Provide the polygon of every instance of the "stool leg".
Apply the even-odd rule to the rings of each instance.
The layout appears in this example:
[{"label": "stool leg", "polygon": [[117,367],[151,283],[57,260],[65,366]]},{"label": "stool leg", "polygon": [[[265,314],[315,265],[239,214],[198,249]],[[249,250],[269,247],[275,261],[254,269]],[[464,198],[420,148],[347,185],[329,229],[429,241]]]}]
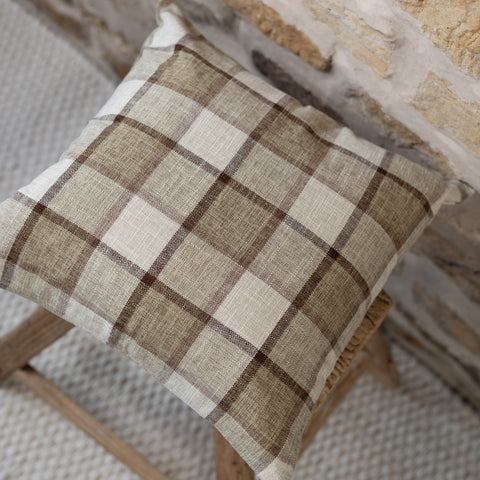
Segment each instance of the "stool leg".
[{"label": "stool leg", "polygon": [[305,430],[300,454],[302,454],[314,438],[319,429],[324,425],[332,413],[343,400],[364,372],[369,371],[378,380],[387,386],[392,388],[398,385],[398,375],[386,342],[379,330],[375,330],[363,349],[355,357],[349,366],[342,374],[339,380],[323,399],[321,398],[319,402],[313,410],[311,419]]},{"label": "stool leg", "polygon": [[216,480],[254,480],[254,473],[246,463],[233,448],[215,428],[214,431],[215,452],[216,460]]},{"label": "stool leg", "polygon": [[28,361],[65,334],[74,326],[69,323],[40,307],[38,307],[31,315],[24,320],[15,328],[0,339],[0,380],[4,379],[18,369],[26,365]]},{"label": "stool leg", "polygon": [[382,334],[377,330],[367,344],[366,349],[370,354],[371,360],[368,367],[368,371],[373,375],[375,379],[390,388],[395,388],[399,383],[399,376],[394,362],[390,354],[389,348]]},{"label": "stool leg", "polygon": [[361,376],[366,371],[371,360],[369,353],[364,350],[358,353],[348,367],[342,374],[338,381],[328,393],[326,397],[320,400],[314,408],[312,414],[311,418],[303,434],[300,457],[306,449],[311,444],[320,428],[324,426],[330,416],[342,402]]}]

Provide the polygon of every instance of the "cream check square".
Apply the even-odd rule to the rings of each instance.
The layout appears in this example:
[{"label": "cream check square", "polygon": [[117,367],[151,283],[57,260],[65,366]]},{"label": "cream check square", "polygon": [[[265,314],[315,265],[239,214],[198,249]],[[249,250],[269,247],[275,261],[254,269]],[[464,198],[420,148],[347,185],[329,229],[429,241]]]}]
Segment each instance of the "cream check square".
[{"label": "cream check square", "polygon": [[370,161],[375,165],[379,166],[385,154],[384,149],[373,144],[366,140],[359,137],[348,128],[344,127],[339,132],[334,141],[335,144],[353,152],[358,156],[364,157]]},{"label": "cream check square", "polygon": [[198,412],[200,416],[205,417],[218,405],[205,395],[187,380],[176,372],[173,372],[169,379],[165,382],[165,386],[176,395],[181,398],[197,412]]},{"label": "cream check square", "polygon": [[[193,100],[180,93],[176,92],[167,86],[155,84],[151,84],[144,94],[132,107],[128,115],[132,119],[154,130],[151,134],[155,137],[157,132],[159,137],[165,137],[171,140],[177,140],[178,132],[184,130],[184,125],[191,115],[193,111],[200,110],[200,106]],[[162,111],[160,116],[157,111]]]},{"label": "cream check square", "polygon": [[264,81],[260,78],[252,75],[245,71],[241,71],[234,77],[238,80],[254,91],[259,93],[267,99],[274,103],[279,102],[285,95],[285,93],[272,86]]},{"label": "cream check square", "polygon": [[225,168],[246,140],[248,136],[213,113],[207,110],[203,110],[180,141],[180,144],[200,157],[213,166],[221,170]]},{"label": "cream check square", "polygon": [[355,208],[355,206],[324,184],[321,183],[315,179],[311,178],[289,212],[292,217],[304,225],[330,245],[334,245],[333,244]]},{"label": "cream check square", "polygon": [[161,212],[135,195],[124,209],[119,217],[106,233],[102,240],[107,245],[145,270],[147,271],[180,226]]},{"label": "cream check square", "polygon": [[290,302],[257,277],[246,271],[213,316],[218,320],[251,343],[259,349],[289,306]]},{"label": "cream check square", "polygon": [[121,83],[117,88],[114,95],[110,98],[100,110],[96,116],[99,117],[106,115],[116,115],[120,113],[131,99],[146,83],[142,80],[130,80]]},{"label": "cream check square", "polygon": [[55,183],[58,179],[72,164],[74,160],[68,157],[63,157],[61,160],[44,171],[42,176],[37,177],[29,184],[18,190],[28,197],[38,202],[43,196]]},{"label": "cream check square", "polygon": [[185,23],[175,15],[168,12],[163,13],[163,28],[155,30],[146,41],[147,45],[154,47],[164,47],[174,45],[185,35]]}]

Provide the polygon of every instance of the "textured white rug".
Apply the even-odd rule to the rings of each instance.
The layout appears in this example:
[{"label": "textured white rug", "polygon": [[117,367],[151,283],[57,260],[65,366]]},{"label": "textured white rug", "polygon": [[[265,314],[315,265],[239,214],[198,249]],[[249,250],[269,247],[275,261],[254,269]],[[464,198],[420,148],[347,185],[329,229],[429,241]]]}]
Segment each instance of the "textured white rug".
[{"label": "textured white rug", "polygon": [[[365,375],[320,433],[299,464],[296,478],[318,480],[370,479],[405,480],[480,479],[480,418],[470,407],[400,348],[393,344],[393,353],[401,375],[401,387],[391,392]],[[11,0],[0,0],[0,195],[1,200],[54,161],[111,93],[114,85],[68,44]],[[205,480],[214,478],[213,445],[210,426],[134,364],[79,331],[74,330],[31,362],[89,412],[136,448],[162,470],[176,480]],[[0,480],[135,479],[132,473],[28,390],[11,379],[0,384]],[[12,327],[32,309],[32,304],[10,294],[0,293],[0,336]]]}]

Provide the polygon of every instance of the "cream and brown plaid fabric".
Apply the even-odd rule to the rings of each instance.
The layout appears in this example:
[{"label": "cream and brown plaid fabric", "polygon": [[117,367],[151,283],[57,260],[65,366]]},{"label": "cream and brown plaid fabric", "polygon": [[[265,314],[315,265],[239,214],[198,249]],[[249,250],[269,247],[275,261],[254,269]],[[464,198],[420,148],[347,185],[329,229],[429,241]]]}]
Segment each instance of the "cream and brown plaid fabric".
[{"label": "cream and brown plaid fabric", "polygon": [[439,177],[410,162],[356,137],[352,132],[316,110],[302,107],[292,98],[245,71],[231,59],[215,49],[192,28],[173,5],[160,11],[160,27],[149,37],[136,64],[115,93],[58,162],[0,206],[0,264],[1,286],[31,299],[96,336],[143,366],[201,415],[211,421],[263,479],[291,479],[303,431],[327,376],[399,257],[412,244],[442,202],[448,188]]}]

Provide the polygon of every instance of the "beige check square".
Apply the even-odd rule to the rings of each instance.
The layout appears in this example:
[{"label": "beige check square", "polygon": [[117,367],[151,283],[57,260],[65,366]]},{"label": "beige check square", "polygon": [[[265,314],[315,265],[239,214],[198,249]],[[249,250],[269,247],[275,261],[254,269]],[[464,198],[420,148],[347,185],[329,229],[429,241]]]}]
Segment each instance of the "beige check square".
[{"label": "beige check square", "polygon": [[338,236],[354,211],[356,207],[329,187],[314,178],[311,178],[289,211],[290,215],[330,245],[334,244]]},{"label": "beige check square", "polygon": [[[228,120],[231,124],[236,126],[242,131],[247,133],[252,130],[252,125],[257,125],[270,110],[271,106],[267,103],[259,103],[257,98],[254,93],[245,88],[245,84],[236,82],[231,80],[210,100],[207,108],[220,117]],[[236,77],[241,76],[241,71]],[[283,94],[278,97],[279,101]]]},{"label": "beige check square", "polygon": [[190,162],[177,152],[171,150],[162,160],[152,173],[146,180],[140,190],[139,195],[148,200],[150,204],[158,205],[158,208],[171,218],[178,218],[183,221],[205,195],[215,180],[216,176],[213,172],[207,171],[200,165]]},{"label": "beige check square", "polygon": [[[110,259],[98,251],[94,251],[85,266],[84,270],[77,283],[73,292],[73,296],[80,302],[89,306],[95,305],[96,314],[100,313],[108,319],[116,319],[121,313],[125,304],[138,283],[138,279],[129,274],[125,275],[125,271],[120,264]],[[108,283],[106,284],[103,278],[105,272],[108,272]]]},{"label": "beige check square", "polygon": [[[297,190],[302,184],[304,179],[308,180],[309,176],[268,149],[257,143],[248,156],[243,162],[234,176],[234,178],[269,202],[278,207],[282,207],[283,204],[288,205],[288,200],[294,196]],[[258,173],[260,168],[264,174],[260,176]]]},{"label": "beige check square", "polygon": [[[329,351],[330,342],[323,334],[320,328],[312,328],[312,320],[303,313],[298,312],[286,329],[279,341],[272,350],[270,354],[270,358],[293,378],[297,381],[300,386],[308,390],[315,381],[315,377],[311,374],[316,370],[314,365],[320,363],[325,352]],[[302,348],[292,353],[288,346],[292,344],[302,345]],[[304,354],[309,351],[309,355]]]},{"label": "beige check square", "polygon": [[203,110],[180,140],[180,144],[218,169],[223,170],[234,157],[248,138],[248,135],[242,132],[215,114],[207,110]]},{"label": "beige check square", "polygon": [[169,218],[160,211],[135,195],[123,209],[121,213],[102,239],[105,244],[146,271],[148,270],[155,260],[161,253],[171,238],[181,226]]},{"label": "beige check square", "polygon": [[[201,107],[197,103],[180,93],[176,92],[170,88],[160,85],[148,85],[148,90],[135,104],[129,112],[129,117],[138,122],[152,129],[152,134],[159,132],[164,136],[173,141],[177,141],[181,133],[188,126],[188,122],[191,115],[201,111]],[[162,110],[162,116],[157,115],[155,110],[151,110],[151,105],[155,105]]]},{"label": "beige check square", "polygon": [[[124,189],[117,183],[94,170],[86,166],[81,166],[50,203],[49,207],[60,215],[76,224],[81,225],[83,229],[91,233],[95,232],[102,222],[106,214],[114,207],[116,203],[124,193]],[[72,199],[75,203],[75,209],[71,206]]]},{"label": "beige check square", "polygon": [[313,244],[310,240],[297,231],[282,222],[251,264],[250,270],[265,281],[286,298],[292,302],[314,272],[316,268],[324,258],[326,253]]},{"label": "beige check square", "polygon": [[[228,340],[223,336],[211,329],[205,328],[199,333],[194,342],[178,366],[177,371],[190,381],[193,385],[202,385],[204,389],[207,389],[209,398],[215,399],[217,403],[225,396],[234,383],[251,361],[251,356],[233,343]],[[220,367],[217,360],[220,355],[225,360]]]},{"label": "beige check square", "polygon": [[288,308],[290,302],[257,277],[246,271],[217,310],[215,317],[240,336],[248,341],[257,348],[261,347],[274,327]]}]

